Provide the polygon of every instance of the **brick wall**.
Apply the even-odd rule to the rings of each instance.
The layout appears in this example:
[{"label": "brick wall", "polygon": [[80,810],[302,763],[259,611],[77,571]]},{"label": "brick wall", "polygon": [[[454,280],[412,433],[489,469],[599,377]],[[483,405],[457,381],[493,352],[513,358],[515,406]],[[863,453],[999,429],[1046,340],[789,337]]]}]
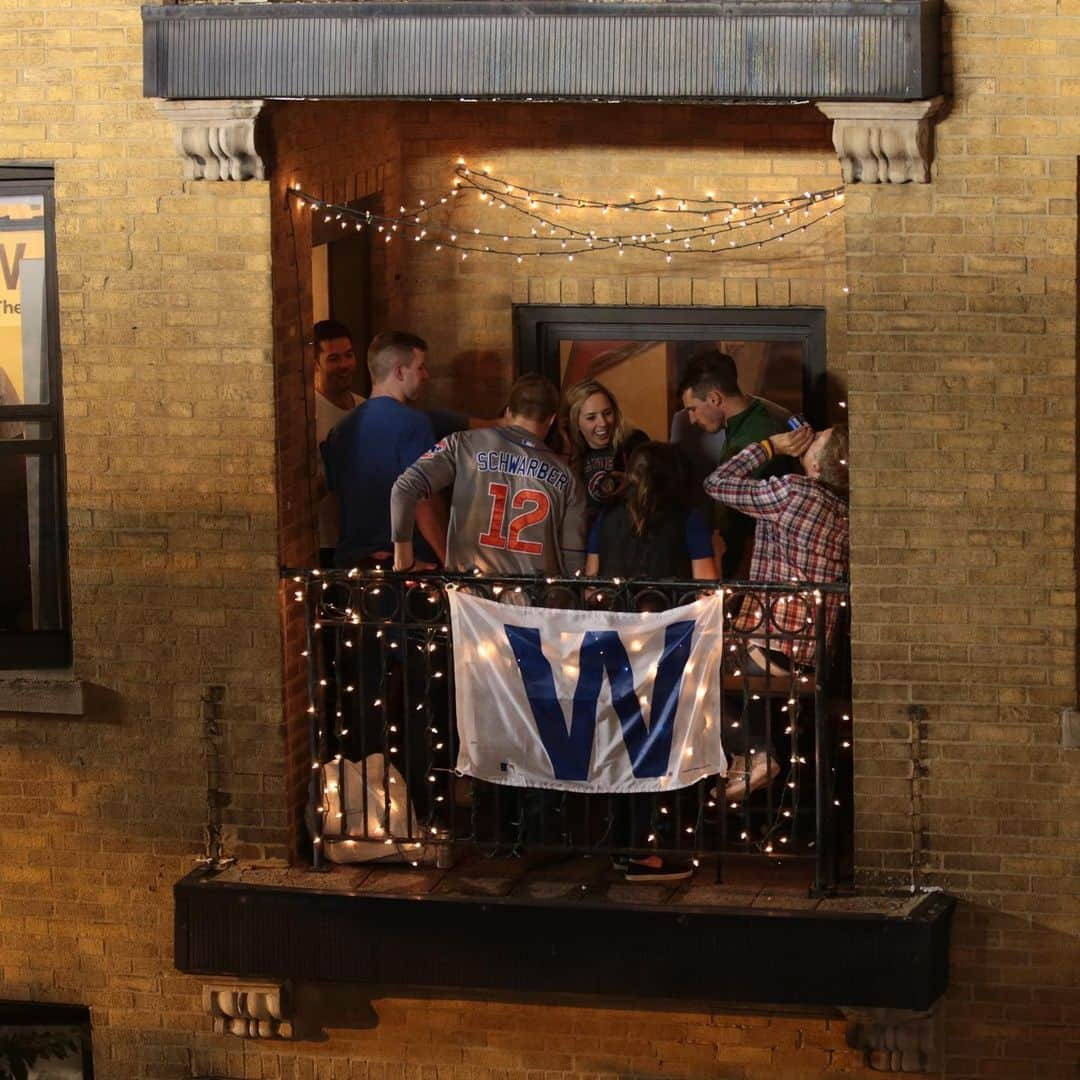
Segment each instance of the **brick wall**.
[{"label": "brick wall", "polygon": [[1077,156],[1080,151],[1080,5],[1074,2],[962,2],[949,4],[952,98],[949,115],[937,128],[934,182],[926,187],[866,187],[852,190],[847,208],[849,286],[848,357],[851,403],[854,657],[859,865],[865,882],[917,881],[957,893],[968,902],[957,927],[947,1045],[949,1077],[1054,1077],[1072,1075],[1079,1057],[1073,1029],[1080,1018],[1077,832],[1080,753],[1061,750],[1059,709],[1076,702],[1076,452]]},{"label": "brick wall", "polygon": [[277,555],[269,232],[267,184],[183,184],[169,126],[141,96],[141,30],[138,3],[1,0],[0,5],[0,161],[55,162],[75,667],[87,684],[88,715],[80,719],[0,715],[0,997],[89,1004],[93,1013],[97,1076],[190,1076],[186,1058],[194,1031],[207,1025],[198,1014],[198,985],[172,972],[171,885],[203,850],[206,784],[201,700],[211,685],[223,687],[222,785],[232,802],[223,810],[228,847],[254,859],[283,858],[287,836],[282,777],[280,641],[277,612]]}]

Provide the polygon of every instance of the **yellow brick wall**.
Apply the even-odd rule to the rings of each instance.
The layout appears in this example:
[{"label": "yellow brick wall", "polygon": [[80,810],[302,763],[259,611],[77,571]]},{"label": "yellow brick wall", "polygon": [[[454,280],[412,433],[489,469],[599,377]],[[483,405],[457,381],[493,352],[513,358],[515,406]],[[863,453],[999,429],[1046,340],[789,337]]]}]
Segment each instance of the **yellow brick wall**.
[{"label": "yellow brick wall", "polygon": [[863,187],[851,190],[846,213],[850,299],[848,350],[852,429],[852,548],[858,861],[867,884],[912,881],[947,889],[967,900],[958,922],[947,1032],[948,1077],[1057,1077],[1076,1069],[1079,1051],[1068,1029],[1078,1021],[1080,752],[1061,749],[1060,709],[1076,703],[1076,585],[1077,171],[1080,140],[1080,5],[1074,0],[950,2],[946,28],[952,98],[937,131],[933,183],[925,187]]},{"label": "yellow brick wall", "polygon": [[201,699],[209,685],[225,686],[222,785],[232,798],[224,813],[228,846],[256,859],[284,857],[287,834],[282,775],[281,708],[268,197],[266,184],[184,184],[169,125],[141,95],[141,29],[138,3],[1,0],[0,16],[0,161],[54,162],[76,674],[87,682],[87,716],[78,719],[0,715],[0,997],[89,1004],[93,1013],[97,1076],[185,1076],[192,1033],[208,1025],[198,1012],[198,984],[172,971],[171,885],[203,850],[206,786]]}]

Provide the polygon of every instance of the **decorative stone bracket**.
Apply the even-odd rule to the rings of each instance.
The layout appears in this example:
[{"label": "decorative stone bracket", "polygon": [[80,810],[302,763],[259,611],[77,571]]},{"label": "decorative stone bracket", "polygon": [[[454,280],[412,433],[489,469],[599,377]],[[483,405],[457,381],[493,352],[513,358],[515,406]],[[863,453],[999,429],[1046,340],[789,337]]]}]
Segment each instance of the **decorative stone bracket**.
[{"label": "decorative stone bracket", "polygon": [[190,180],[263,180],[266,175],[265,165],[256,146],[254,124],[265,102],[256,100],[157,100],[156,105],[159,112],[173,123],[175,146],[184,164],[184,178]]},{"label": "decorative stone bracket", "polygon": [[929,183],[932,153],[931,118],[941,107],[944,98],[940,96],[921,101],[895,103],[847,101],[816,101],[817,108],[833,121],[833,142],[840,160],[844,183]]},{"label": "decorative stone bracket", "polygon": [[936,1003],[930,1010],[923,1012],[889,1009],[874,1009],[842,1008],[847,1024],[846,1040],[849,1046],[863,1051],[866,1065],[874,1071],[898,1073],[938,1073],[941,1067],[940,1052],[942,1041],[940,1003]]},{"label": "decorative stone bracket", "polygon": [[268,1038],[290,1039],[293,1034],[291,995],[287,984],[250,983],[234,981],[227,983],[203,985],[203,1006],[213,1019],[213,1029],[215,1033],[251,1038]]}]

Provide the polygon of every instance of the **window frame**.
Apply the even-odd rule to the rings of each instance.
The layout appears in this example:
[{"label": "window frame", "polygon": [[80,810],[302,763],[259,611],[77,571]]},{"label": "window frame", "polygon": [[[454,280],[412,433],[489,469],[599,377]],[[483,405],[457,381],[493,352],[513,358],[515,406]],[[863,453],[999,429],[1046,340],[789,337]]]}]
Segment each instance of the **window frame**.
[{"label": "window frame", "polygon": [[826,362],[826,309],[806,306],[780,307],[686,307],[516,304],[513,310],[517,372],[540,372],[560,386],[559,342],[563,339],[696,341],[700,340],[793,341],[802,345],[803,415],[819,431],[828,425],[827,367]]},{"label": "window frame", "polygon": [[0,407],[0,421],[38,421],[50,424],[51,435],[47,438],[0,441],[0,455],[29,457],[38,454],[43,469],[50,468],[54,495],[52,544],[55,570],[59,629],[21,632],[0,631],[0,672],[25,669],[66,669],[72,665],[72,635],[66,473],[63,420],[61,357],[59,326],[59,292],[56,254],[54,172],[51,166],[0,163],[0,196],[42,196],[43,203],[45,259],[44,285],[46,309],[44,323],[48,395],[47,403]]}]

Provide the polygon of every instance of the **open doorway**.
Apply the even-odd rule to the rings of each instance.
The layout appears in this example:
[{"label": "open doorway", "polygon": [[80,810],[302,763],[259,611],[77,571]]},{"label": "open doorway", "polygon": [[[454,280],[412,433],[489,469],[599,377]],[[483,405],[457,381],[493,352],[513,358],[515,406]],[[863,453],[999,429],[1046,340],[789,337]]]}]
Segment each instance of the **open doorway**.
[{"label": "open doorway", "polygon": [[[372,256],[372,229],[355,227],[355,222],[329,215],[314,218],[312,225],[312,325],[327,318],[342,323],[351,331],[354,348],[362,359],[367,343],[374,337],[374,314]],[[365,363],[359,362],[352,390],[366,397],[370,391],[370,380]],[[347,203],[350,210],[378,214],[382,203],[377,197],[368,197]]]}]

